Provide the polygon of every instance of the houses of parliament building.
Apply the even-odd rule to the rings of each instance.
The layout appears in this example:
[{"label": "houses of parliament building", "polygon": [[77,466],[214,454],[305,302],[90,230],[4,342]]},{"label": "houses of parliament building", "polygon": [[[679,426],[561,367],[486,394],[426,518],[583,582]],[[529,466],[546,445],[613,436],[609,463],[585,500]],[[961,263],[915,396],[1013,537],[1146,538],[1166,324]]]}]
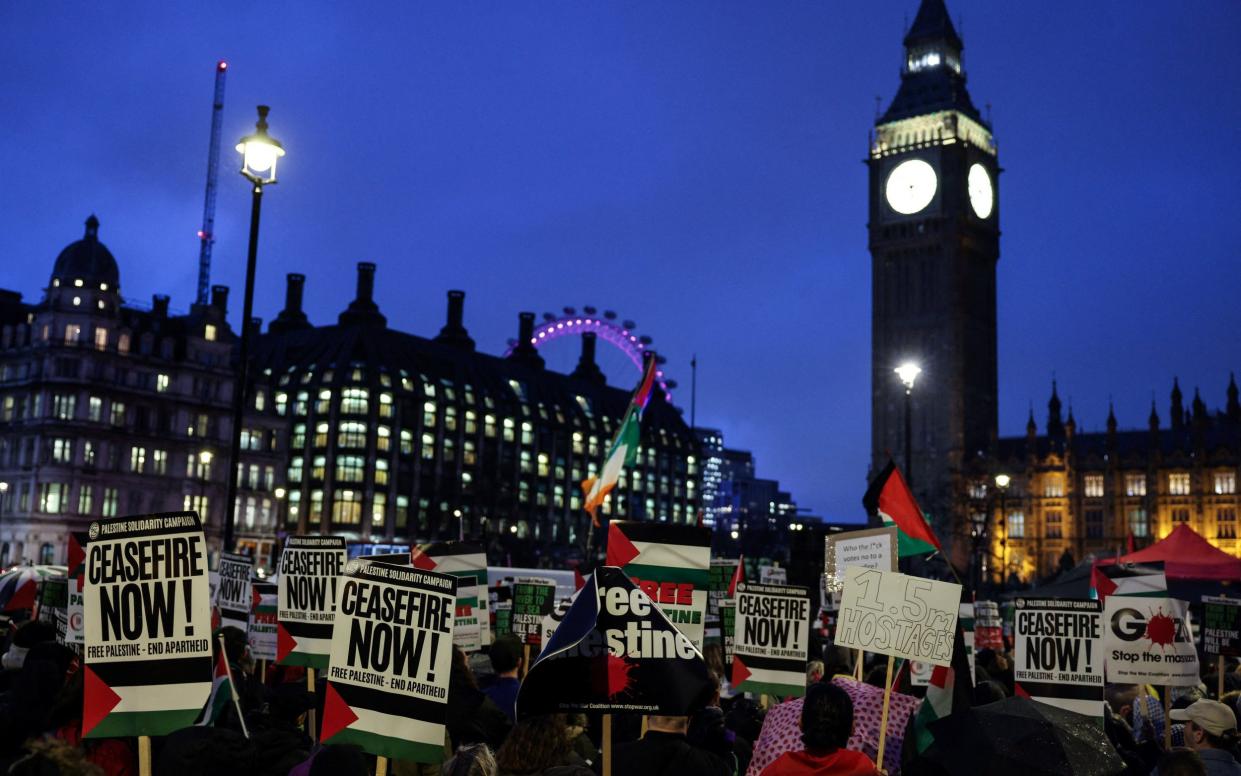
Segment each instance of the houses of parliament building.
[{"label": "houses of parliament building", "polygon": [[[872,474],[909,440],[910,478],[914,493],[958,567],[975,563],[983,580],[1034,580],[1091,554],[1113,554],[1127,546],[1144,547],[1184,523],[1227,552],[1237,554],[1238,464],[1241,459],[1241,416],[1235,379],[1218,393],[1223,409],[1211,409],[1197,390],[1188,404],[1175,380],[1165,409],[1153,406],[1145,428],[1123,429],[1110,413],[1103,433],[1079,433],[1071,409],[1065,414],[1054,383],[1044,424],[1040,427],[1031,411],[1025,436],[998,437],[996,286],[1000,207],[998,147],[987,119],[976,109],[967,90],[962,41],[942,0],[923,0],[904,40],[906,54],[898,93],[871,133],[869,159],[869,242],[872,261]],[[924,371],[909,396],[893,370],[907,360],[921,364]]]}]

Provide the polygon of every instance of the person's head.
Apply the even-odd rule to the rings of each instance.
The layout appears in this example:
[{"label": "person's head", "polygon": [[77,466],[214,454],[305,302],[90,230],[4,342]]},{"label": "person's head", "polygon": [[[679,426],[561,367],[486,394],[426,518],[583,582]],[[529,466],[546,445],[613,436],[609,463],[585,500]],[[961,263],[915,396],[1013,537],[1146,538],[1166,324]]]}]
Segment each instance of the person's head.
[{"label": "person's head", "polygon": [[1105,689],[1105,700],[1114,713],[1128,722],[1132,719],[1131,714],[1134,702],[1140,693],[1138,685],[1114,684],[1106,684]]},{"label": "person's head", "polygon": [[523,649],[520,641],[517,637],[510,634],[500,636],[490,645],[488,654],[493,670],[497,676],[516,676],[523,660]]},{"label": "person's head", "polygon": [[1006,696],[1006,692],[1004,686],[1000,683],[992,680],[975,684],[973,696],[973,705],[978,706],[1004,700]]},{"label": "person's head", "polygon": [[477,690],[477,682],[469,663],[468,655],[454,644],[451,666],[450,684],[458,686],[464,685]]},{"label": "person's head", "polygon": [[1196,750],[1205,749],[1232,749],[1238,742],[1237,720],[1233,710],[1221,702],[1203,699],[1197,701],[1185,708],[1172,710],[1170,714],[1171,720],[1184,723],[1184,733],[1186,745]]},{"label": "person's head", "polygon": [[[226,652],[226,657],[230,664],[238,666],[248,663],[248,641],[246,632],[234,626],[223,626],[218,630],[218,634],[223,640]],[[218,647],[218,639],[213,639],[214,644]]]},{"label": "person's head", "polygon": [[486,744],[479,743],[460,747],[450,759],[444,762],[441,772],[443,776],[495,776],[497,772],[496,759]]},{"label": "person's head", "polygon": [[648,729],[659,732],[676,733],[687,733],[689,722],[689,717],[680,716],[650,715],[648,718]]},{"label": "person's head", "polygon": [[527,772],[543,770],[563,763],[571,748],[562,714],[546,714],[519,719],[496,754],[497,767],[501,771]]},{"label": "person's head", "polygon": [[1196,752],[1184,747],[1174,747],[1162,756],[1157,763],[1156,773],[1160,776],[1207,776],[1205,765]]},{"label": "person's head", "polygon": [[824,668],[823,681],[829,681],[838,674],[847,675],[853,674],[854,651],[835,645],[823,649],[824,661]]},{"label": "person's head", "polygon": [[807,750],[832,750],[845,748],[853,729],[853,707],[851,699],[846,691],[835,684],[820,682],[808,686],[804,699],[800,724],[803,742]]},{"label": "person's head", "polygon": [[823,661],[817,660],[812,660],[808,662],[806,672],[806,680],[808,685],[817,682],[824,678],[825,667]]},{"label": "person's head", "polygon": [[710,669],[715,672],[717,676],[722,676],[726,675],[723,658],[723,648],[721,644],[716,643],[704,644],[703,653],[704,659]]}]

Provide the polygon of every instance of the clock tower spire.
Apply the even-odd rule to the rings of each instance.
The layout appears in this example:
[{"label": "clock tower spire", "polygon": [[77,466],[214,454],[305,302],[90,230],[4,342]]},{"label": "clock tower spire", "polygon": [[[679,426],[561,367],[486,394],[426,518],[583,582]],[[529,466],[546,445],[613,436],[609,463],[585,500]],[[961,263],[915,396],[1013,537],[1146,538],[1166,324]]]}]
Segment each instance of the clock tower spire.
[{"label": "clock tower spire", "polygon": [[916,362],[923,370],[912,393],[911,476],[917,498],[943,540],[961,532],[963,525],[954,519],[954,495],[964,464],[989,451],[997,434],[996,264],[999,256],[998,152],[989,124],[976,109],[968,93],[962,55],[964,47],[943,0],[923,0],[903,40],[905,55],[898,92],[872,131],[869,153],[869,245],[872,261],[872,472],[878,472],[892,451],[904,450],[904,388],[892,370],[904,362]]}]

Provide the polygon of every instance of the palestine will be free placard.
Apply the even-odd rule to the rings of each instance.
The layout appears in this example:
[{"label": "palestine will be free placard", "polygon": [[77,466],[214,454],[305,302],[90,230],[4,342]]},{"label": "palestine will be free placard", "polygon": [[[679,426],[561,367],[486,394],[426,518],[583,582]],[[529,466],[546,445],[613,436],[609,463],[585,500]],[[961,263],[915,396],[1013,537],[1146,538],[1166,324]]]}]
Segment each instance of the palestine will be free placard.
[{"label": "palestine will be free placard", "polygon": [[178,512],[95,521],[89,526],[83,589],[85,655],[83,733],[86,737],[111,737],[166,734],[194,722],[211,689],[211,617],[206,544],[198,516],[192,512]]},{"label": "palestine will be free placard", "polygon": [[355,744],[375,755],[417,762],[439,763],[443,757],[444,726],[452,657],[456,577],[420,569],[351,560],[340,583],[340,603],[334,624],[322,733],[324,742]]},{"label": "palestine will be free placard", "polygon": [[346,546],[343,538],[330,536],[289,536],[281,557],[278,584],[277,660],[284,664],[323,669],[327,667],[332,635],[332,626],[336,608],[337,582],[346,562]]}]

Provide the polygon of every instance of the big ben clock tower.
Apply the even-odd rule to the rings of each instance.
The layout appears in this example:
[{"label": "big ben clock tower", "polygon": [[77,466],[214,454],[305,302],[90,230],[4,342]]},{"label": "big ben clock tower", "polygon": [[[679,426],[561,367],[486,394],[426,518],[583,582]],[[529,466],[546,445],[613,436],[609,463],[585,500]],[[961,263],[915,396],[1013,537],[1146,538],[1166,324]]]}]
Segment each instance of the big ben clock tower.
[{"label": "big ben clock tower", "polygon": [[904,468],[906,389],[893,370],[909,361],[922,368],[910,394],[911,483],[922,507],[931,517],[942,540],[959,533],[952,524],[953,482],[963,463],[988,450],[997,431],[996,263],[999,255],[998,162],[990,126],[973,104],[967,91],[960,40],[942,0],[923,0],[904,41],[905,57],[899,90],[872,133],[869,157],[869,243],[872,261],[872,474],[885,465],[890,454]]}]

